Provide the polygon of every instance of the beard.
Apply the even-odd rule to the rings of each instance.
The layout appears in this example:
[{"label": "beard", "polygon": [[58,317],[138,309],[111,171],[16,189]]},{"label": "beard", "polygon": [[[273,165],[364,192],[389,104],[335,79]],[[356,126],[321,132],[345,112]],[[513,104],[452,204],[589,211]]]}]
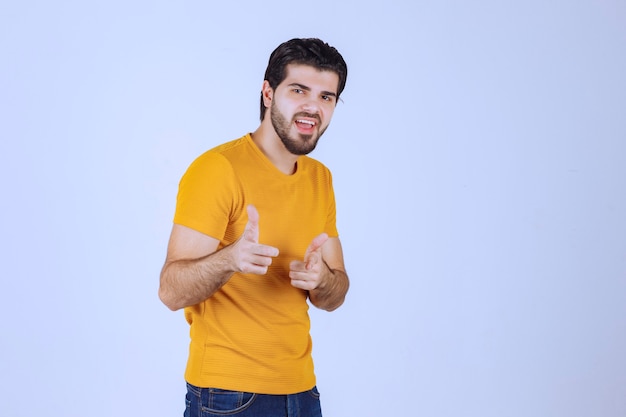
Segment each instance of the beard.
[{"label": "beard", "polygon": [[318,135],[310,134],[303,134],[295,133],[299,137],[295,138],[290,136],[290,131],[295,120],[299,117],[305,117],[314,118],[319,121],[319,116],[303,112],[295,114],[292,120],[288,121],[286,117],[279,111],[274,100],[271,105],[271,122],[276,132],[286,149],[291,153],[295,155],[304,155],[308,154],[314,150],[320,138],[326,130],[327,126],[323,129],[318,131]]}]

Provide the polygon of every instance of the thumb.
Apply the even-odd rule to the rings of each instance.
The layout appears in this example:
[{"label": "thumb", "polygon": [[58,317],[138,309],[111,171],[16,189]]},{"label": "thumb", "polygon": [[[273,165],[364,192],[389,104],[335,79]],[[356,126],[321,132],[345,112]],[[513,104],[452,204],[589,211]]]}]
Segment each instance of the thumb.
[{"label": "thumb", "polygon": [[252,205],[248,205],[247,208],[248,217],[248,221],[245,227],[243,235],[244,239],[258,244],[259,236],[259,214],[256,208]]},{"label": "thumb", "polygon": [[309,246],[306,250],[304,260],[307,265],[307,269],[311,267],[310,261],[314,261],[318,259],[319,255],[317,256],[311,256],[314,254],[318,254],[321,248],[324,244],[329,238],[329,237],[326,233],[322,233],[314,238]]}]

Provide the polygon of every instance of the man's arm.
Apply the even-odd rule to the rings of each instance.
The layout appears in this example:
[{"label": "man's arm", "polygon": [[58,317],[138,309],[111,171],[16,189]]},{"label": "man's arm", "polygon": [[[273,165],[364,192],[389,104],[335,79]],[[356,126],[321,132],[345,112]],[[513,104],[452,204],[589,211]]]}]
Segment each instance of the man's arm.
[{"label": "man's arm", "polygon": [[314,238],[305,254],[304,261],[292,261],[290,265],[290,275],[292,286],[308,290],[310,300],[316,307],[329,311],[333,311],[343,304],[349,287],[349,279],[345,269],[341,244],[339,238],[330,238],[324,233]]},{"label": "man's arm", "polygon": [[202,302],[212,295],[229,280],[233,273],[237,272],[257,274],[261,275],[265,274],[274,257],[278,255],[278,249],[258,243],[259,230],[258,223],[259,216],[257,210],[252,206],[248,206],[248,222],[241,237],[233,244],[218,250],[219,240],[184,226],[174,224],[169,241],[166,260],[162,270],[160,278],[159,297],[164,304],[173,311]]}]

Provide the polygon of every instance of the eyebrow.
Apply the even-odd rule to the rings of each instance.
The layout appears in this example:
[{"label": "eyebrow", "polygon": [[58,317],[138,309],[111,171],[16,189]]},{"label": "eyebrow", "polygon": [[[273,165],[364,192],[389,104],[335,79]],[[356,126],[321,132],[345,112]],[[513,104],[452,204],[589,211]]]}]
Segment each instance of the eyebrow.
[{"label": "eyebrow", "polygon": [[[311,91],[311,88],[307,86],[297,83],[292,83],[287,86],[292,87],[296,87],[306,91]],[[333,92],[327,91],[321,91],[322,95],[337,97],[337,94]]]}]

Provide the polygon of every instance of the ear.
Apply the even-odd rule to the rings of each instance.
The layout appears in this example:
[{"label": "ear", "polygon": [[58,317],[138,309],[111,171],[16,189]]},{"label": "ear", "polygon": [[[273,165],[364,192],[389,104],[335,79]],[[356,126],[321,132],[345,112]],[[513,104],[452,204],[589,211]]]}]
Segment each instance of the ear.
[{"label": "ear", "polygon": [[271,103],[273,99],[273,90],[267,80],[264,80],[262,87],[262,92],[263,102],[265,106],[265,107],[269,109],[271,107]]}]

